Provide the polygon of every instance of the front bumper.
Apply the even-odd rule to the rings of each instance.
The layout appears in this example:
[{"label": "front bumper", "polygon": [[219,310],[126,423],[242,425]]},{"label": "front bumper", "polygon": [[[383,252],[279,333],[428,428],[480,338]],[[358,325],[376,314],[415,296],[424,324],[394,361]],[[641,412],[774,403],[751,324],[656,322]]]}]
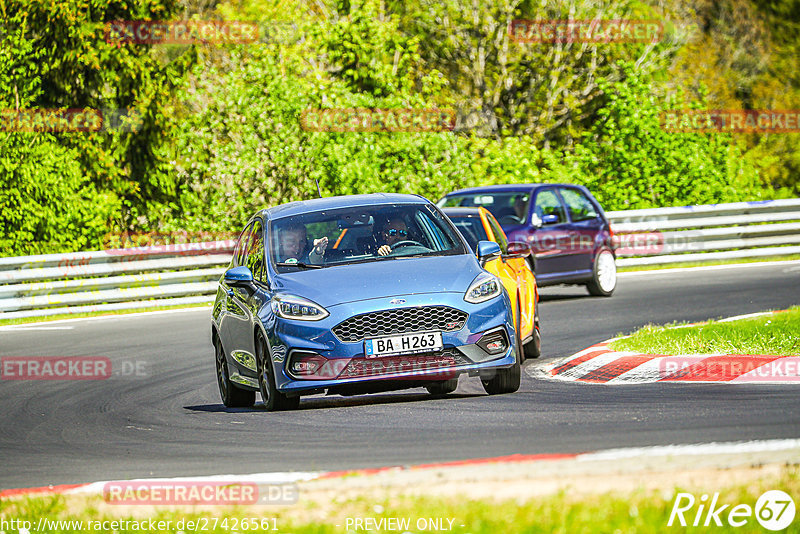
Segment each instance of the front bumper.
[{"label": "front bumper", "polygon": [[[348,342],[341,341],[332,332],[333,327],[354,315],[387,310],[388,298],[382,298],[339,305],[328,308],[331,315],[320,321],[295,321],[271,318],[275,321],[270,342],[277,388],[284,393],[301,393],[375,382],[384,383],[388,388],[394,382],[398,389],[427,381],[443,380],[467,373],[489,377],[497,369],[512,366],[516,360],[515,333],[508,298],[505,294],[480,304],[471,304],[464,301],[460,293],[401,295],[406,301],[401,308],[412,308],[426,306],[448,306],[465,312],[469,315],[464,325],[459,330],[442,332],[443,351],[370,358],[365,357],[363,340]],[[335,364],[334,378],[317,379],[291,375],[287,370],[295,354],[316,354]],[[505,332],[508,348],[497,354],[490,354],[477,344],[483,334],[499,330]]]}]

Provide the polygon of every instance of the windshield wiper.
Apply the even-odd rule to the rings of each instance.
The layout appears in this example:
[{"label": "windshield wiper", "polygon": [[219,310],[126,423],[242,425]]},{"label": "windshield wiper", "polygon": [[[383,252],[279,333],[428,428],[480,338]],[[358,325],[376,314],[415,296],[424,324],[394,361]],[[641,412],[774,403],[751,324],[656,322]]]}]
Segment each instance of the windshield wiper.
[{"label": "windshield wiper", "polygon": [[299,267],[305,269],[320,269],[324,267],[321,265],[310,264],[301,262],[277,262],[275,265],[279,267]]}]

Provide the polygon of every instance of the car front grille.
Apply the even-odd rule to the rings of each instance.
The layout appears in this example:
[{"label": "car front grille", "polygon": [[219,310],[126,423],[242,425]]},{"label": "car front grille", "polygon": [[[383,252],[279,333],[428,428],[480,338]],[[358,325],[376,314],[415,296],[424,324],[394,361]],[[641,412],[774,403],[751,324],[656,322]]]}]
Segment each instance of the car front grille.
[{"label": "car front grille", "polygon": [[423,306],[419,307],[387,310],[372,312],[354,316],[338,324],[332,329],[337,338],[344,342],[355,342],[374,337],[381,336],[433,330],[444,331],[455,331],[461,329],[466,323],[468,316],[466,312],[445,306]]},{"label": "car front grille", "polygon": [[420,377],[420,373],[428,371],[424,378],[449,379],[456,375],[448,370],[441,373],[429,373],[438,369],[444,370],[460,366],[469,365],[471,362],[457,350],[453,348],[446,348],[441,351],[383,357],[367,359],[363,358],[353,358],[338,377],[340,379],[374,377],[402,374],[404,378]]}]

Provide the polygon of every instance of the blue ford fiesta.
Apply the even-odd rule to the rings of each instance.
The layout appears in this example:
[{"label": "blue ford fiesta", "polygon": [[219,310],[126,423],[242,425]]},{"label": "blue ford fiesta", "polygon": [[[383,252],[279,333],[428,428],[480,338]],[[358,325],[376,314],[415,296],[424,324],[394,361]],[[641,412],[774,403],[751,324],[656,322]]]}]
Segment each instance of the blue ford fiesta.
[{"label": "blue ford fiesta", "polygon": [[298,408],[300,396],[320,393],[352,395],[424,386],[434,396],[455,391],[459,375],[479,376],[488,394],[510,393],[520,388],[520,361],[508,295],[499,281],[480,266],[501,254],[498,244],[486,241],[477,243],[477,259],[449,220],[430,201],[415,195],[370,194],[295,202],[260,211],[252,217],[239,237],[230,266],[220,281],[212,316],[212,342],[215,348],[218,385],[225,407],[253,406],[258,390],[268,411]]}]

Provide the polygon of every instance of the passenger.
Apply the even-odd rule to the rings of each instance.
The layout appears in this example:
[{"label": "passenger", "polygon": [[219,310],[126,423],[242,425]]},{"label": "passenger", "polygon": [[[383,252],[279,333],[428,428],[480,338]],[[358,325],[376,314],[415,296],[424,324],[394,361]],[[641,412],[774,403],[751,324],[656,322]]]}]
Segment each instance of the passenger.
[{"label": "passenger", "polygon": [[399,242],[408,240],[408,229],[406,224],[401,218],[397,217],[387,221],[378,236],[378,241],[385,243],[378,248],[378,254],[382,256],[388,256],[392,251],[392,246]]},{"label": "passenger", "polygon": [[278,232],[278,250],[276,255],[278,262],[286,262],[292,260],[302,263],[322,264],[328,243],[328,238],[324,237],[314,240],[312,248],[307,254],[306,249],[308,244],[307,233],[304,225],[292,225]]}]

